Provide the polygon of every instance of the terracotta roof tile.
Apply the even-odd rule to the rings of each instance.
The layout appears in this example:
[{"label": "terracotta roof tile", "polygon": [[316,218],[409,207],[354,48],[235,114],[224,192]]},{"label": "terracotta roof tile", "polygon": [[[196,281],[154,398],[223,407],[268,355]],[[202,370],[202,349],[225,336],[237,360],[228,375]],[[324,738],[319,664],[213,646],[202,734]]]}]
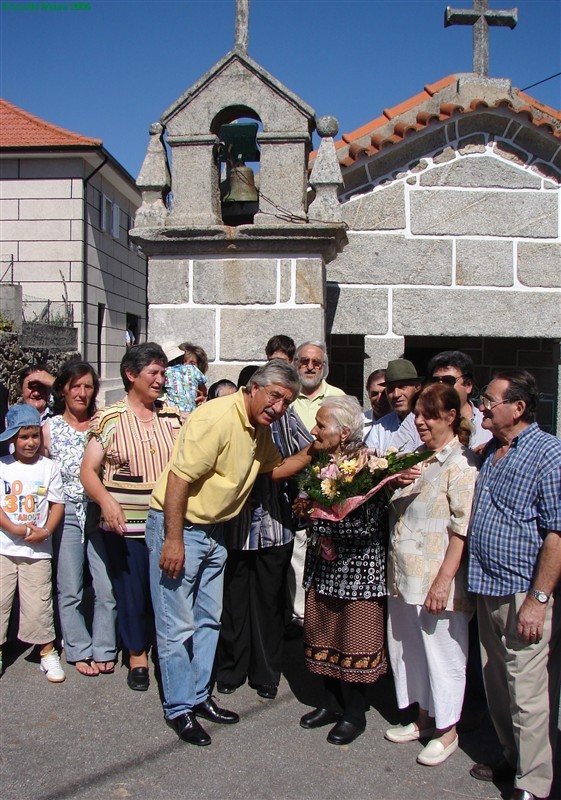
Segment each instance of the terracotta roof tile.
[{"label": "terracotta roof tile", "polygon": [[75,146],[90,147],[98,147],[102,145],[102,140],[88,137],[69,131],[39,118],[1,98],[0,99],[0,148],[55,147]]},{"label": "terracotta roof tile", "polygon": [[[526,121],[553,135],[556,139],[561,139],[561,112],[540,103],[514,87],[507,92],[488,91],[485,85],[472,82],[458,90],[457,86],[460,75],[450,75],[432,84],[426,84],[422,92],[391,108],[384,110],[383,115],[379,116],[352,132],[345,134],[335,144],[340,164],[344,167],[350,167],[360,158],[372,156],[431,125],[446,121],[455,116],[501,108],[521,117]],[[316,156],[312,152],[311,161]]]}]

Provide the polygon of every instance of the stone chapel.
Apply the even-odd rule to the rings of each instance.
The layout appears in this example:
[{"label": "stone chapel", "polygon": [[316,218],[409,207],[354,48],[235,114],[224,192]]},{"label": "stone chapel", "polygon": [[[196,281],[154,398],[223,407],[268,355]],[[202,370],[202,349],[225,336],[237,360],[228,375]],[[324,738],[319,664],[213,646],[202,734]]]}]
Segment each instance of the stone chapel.
[{"label": "stone chapel", "polygon": [[[539,422],[547,430],[561,434],[560,394],[561,284],[561,112],[541,104],[506,81],[487,77],[486,42],[480,27],[474,35],[474,72],[447,76],[341,138],[334,117],[317,118],[313,109],[247,56],[247,26],[236,31],[236,46],[152,124],[146,157],[137,181],[143,197],[131,235],[148,257],[149,339],[192,341],[206,348],[211,364],[210,379],[235,378],[244,364],[264,362],[264,344],[273,334],[286,333],[296,340],[326,339],[331,359],[330,381],[362,400],[367,373],[405,354],[423,375],[429,357],[444,349],[462,349],[474,357],[478,386],[486,385],[494,368],[517,366],[532,370],[543,394]],[[226,171],[224,148],[235,122],[249,132],[259,183],[253,198],[232,204],[224,190]],[[312,132],[322,137],[318,152],[312,152]]]}]

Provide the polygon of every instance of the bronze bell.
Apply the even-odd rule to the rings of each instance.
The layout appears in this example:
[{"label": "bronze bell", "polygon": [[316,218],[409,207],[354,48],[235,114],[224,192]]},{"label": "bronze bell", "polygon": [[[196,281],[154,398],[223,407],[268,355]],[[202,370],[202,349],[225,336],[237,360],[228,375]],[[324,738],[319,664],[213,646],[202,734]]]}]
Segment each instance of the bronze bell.
[{"label": "bronze bell", "polygon": [[223,202],[233,203],[238,202],[258,202],[258,192],[255,186],[253,169],[243,164],[239,164],[228,170],[228,176],[225,187],[226,191],[223,197]]}]

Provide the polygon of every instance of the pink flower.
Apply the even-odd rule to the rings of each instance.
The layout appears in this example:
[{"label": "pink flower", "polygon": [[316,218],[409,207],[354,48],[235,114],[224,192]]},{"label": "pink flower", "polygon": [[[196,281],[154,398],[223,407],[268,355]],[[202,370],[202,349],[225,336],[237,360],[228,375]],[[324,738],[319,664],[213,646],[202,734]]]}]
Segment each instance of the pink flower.
[{"label": "pink flower", "polygon": [[338,479],[340,476],[340,472],[337,466],[333,461],[320,471],[319,476],[322,479],[328,478],[334,480]]}]

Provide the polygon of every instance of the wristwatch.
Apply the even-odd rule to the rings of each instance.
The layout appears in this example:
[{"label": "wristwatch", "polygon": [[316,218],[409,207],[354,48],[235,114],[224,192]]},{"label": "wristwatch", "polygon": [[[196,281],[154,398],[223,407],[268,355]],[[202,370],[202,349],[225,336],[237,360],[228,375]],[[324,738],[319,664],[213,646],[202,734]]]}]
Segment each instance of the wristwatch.
[{"label": "wristwatch", "polygon": [[549,597],[545,592],[532,588],[528,588],[528,594],[534,597],[540,603],[546,605],[549,599]]}]

